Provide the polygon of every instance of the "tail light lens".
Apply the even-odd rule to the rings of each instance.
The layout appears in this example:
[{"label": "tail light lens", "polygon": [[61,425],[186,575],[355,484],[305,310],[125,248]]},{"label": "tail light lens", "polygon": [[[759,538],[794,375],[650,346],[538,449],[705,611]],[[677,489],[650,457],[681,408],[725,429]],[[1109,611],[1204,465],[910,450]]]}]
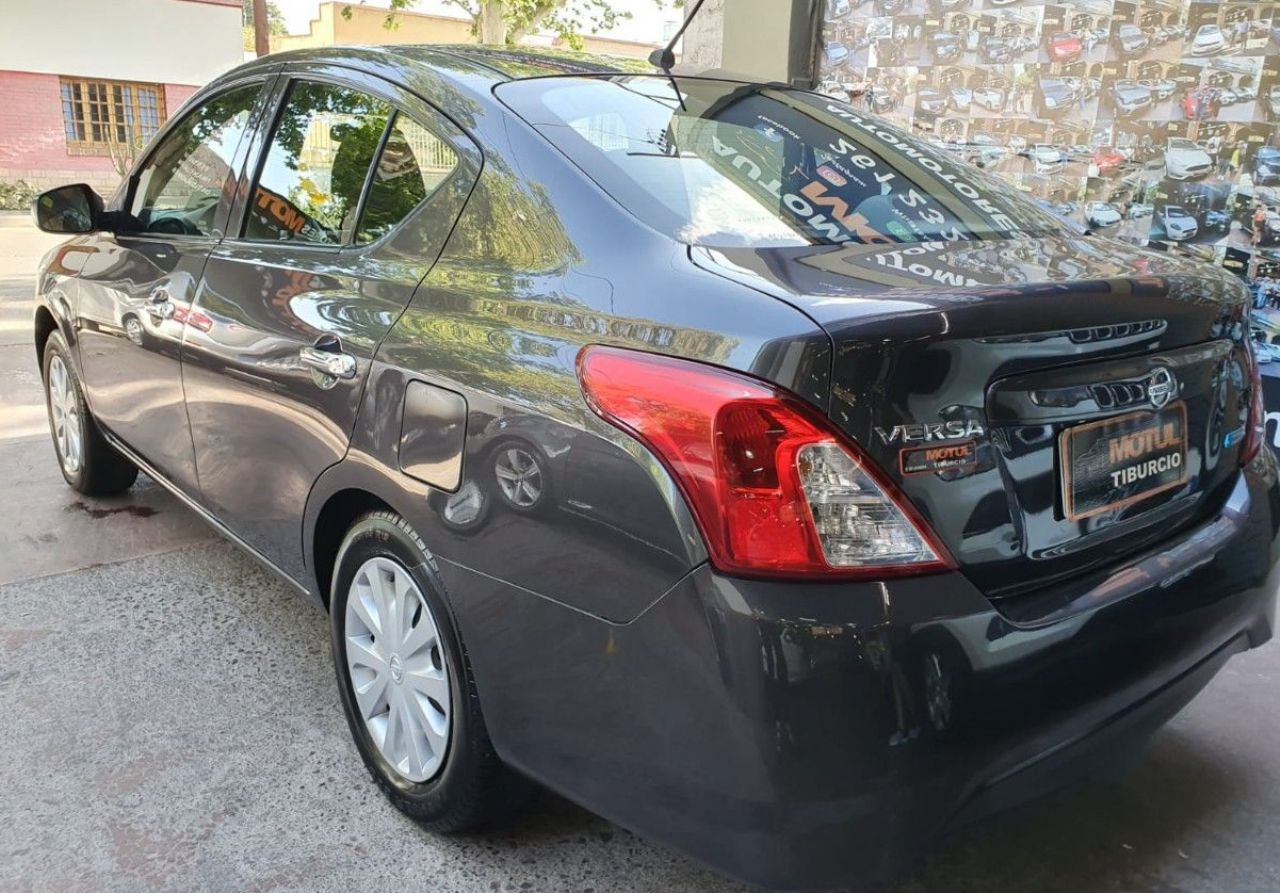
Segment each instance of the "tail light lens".
[{"label": "tail light lens", "polygon": [[1251,462],[1258,454],[1265,436],[1265,414],[1260,366],[1251,345],[1246,349],[1250,386],[1249,408],[1245,434],[1241,445],[1240,460],[1241,465]]},{"label": "tail light lens", "polygon": [[578,371],[583,393],[596,414],[643,442],[666,466],[686,496],[706,540],[712,563],[723,572],[744,576],[843,578],[928,573],[953,567],[949,557],[912,508],[854,444],[841,436],[819,413],[780,389],[740,374],[694,362],[629,350],[592,346],[579,353]]}]

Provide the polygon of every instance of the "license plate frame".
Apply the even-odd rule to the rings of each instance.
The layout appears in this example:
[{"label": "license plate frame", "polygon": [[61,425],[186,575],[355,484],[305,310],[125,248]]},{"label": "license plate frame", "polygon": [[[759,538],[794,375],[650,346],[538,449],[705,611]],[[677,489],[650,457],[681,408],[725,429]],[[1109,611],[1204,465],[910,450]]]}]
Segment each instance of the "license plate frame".
[{"label": "license plate frame", "polygon": [[[1067,428],[1060,433],[1058,443],[1063,509],[1068,521],[1078,521],[1129,507],[1185,484],[1189,477],[1187,414],[1185,402],[1179,401],[1157,410],[1140,410]],[[1126,474],[1128,468],[1136,468],[1177,454],[1177,464],[1149,475],[1151,483],[1134,493],[1129,484],[1099,481],[1099,475]],[[1125,438],[1130,446],[1135,443],[1149,443],[1153,446],[1143,455],[1125,455],[1122,462],[1116,462],[1111,443],[1118,437]],[[1109,487],[1116,492],[1115,498],[1105,499],[1103,495]],[[1168,442],[1171,424],[1176,441],[1171,446]],[[1124,453],[1125,443],[1119,447]]]}]

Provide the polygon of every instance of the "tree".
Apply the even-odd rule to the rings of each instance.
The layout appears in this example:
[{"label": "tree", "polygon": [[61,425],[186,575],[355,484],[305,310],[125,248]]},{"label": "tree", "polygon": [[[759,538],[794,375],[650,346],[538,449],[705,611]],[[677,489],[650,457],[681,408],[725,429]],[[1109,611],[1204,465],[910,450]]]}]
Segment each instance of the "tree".
[{"label": "tree", "polygon": [[[458,7],[471,17],[473,32],[482,44],[517,45],[526,35],[546,29],[553,31],[575,49],[582,49],[582,33],[606,30],[631,17],[631,13],[617,10],[611,0],[444,0],[448,4]],[[385,25],[394,29],[396,13],[413,5],[417,0],[389,0],[390,10]],[[652,0],[661,7],[683,5],[683,0]],[[343,9],[344,16],[350,17],[349,6]]]},{"label": "tree", "polygon": [[[254,14],[253,10],[254,0],[242,0],[243,48],[250,51],[255,50]],[[281,35],[288,33],[283,14],[274,0],[267,0],[268,30],[271,35]]]}]

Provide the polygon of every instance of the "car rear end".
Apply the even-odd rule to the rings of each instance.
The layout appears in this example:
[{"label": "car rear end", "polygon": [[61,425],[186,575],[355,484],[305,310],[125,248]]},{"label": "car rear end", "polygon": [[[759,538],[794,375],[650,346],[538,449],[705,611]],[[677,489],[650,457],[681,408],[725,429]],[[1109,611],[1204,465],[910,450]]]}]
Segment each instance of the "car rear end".
[{"label": "car rear end", "polygon": [[[787,362],[784,343],[769,360],[731,368],[707,357],[644,353],[596,343],[578,353],[579,382],[586,405],[664,467],[689,509],[710,557],[637,619],[602,634],[588,617],[561,617],[553,663],[591,678],[572,698],[593,721],[591,751],[608,759],[565,760],[559,788],[615,821],[669,842],[726,872],[770,887],[813,888],[892,876],[946,830],[1047,790],[1140,744],[1194,695],[1233,653],[1267,642],[1274,629],[1280,502],[1275,459],[1264,445],[1260,376],[1249,347],[1247,292],[1222,271],[1070,233],[995,181],[980,181],[944,153],[827,97],[730,82],[624,78],[585,87],[568,79],[503,86],[497,95],[603,189],[649,225],[686,245],[689,264],[742,285],[744,306],[766,294],[816,321],[832,340],[829,386],[816,394]],[[631,135],[617,132],[619,109],[644,120]]]},{"label": "car rear end", "polygon": [[[1214,277],[1160,276],[1085,278],[1069,285],[998,286],[982,293],[930,288],[910,295],[918,310],[839,320],[834,287],[816,314],[836,342],[832,403],[825,416],[809,415],[784,390],[681,360],[583,364],[582,388],[601,414],[651,447],[689,495],[714,557],[637,626],[617,637],[623,651],[663,637],[655,628],[692,631],[712,617],[706,648],[680,649],[694,676],[717,680],[705,699],[679,697],[665,713],[662,678],[643,681],[650,722],[680,724],[682,716],[720,717],[722,732],[679,743],[691,775],[655,779],[642,816],[617,803],[611,816],[666,838],[727,872],[774,887],[813,888],[893,876],[946,832],[1137,754],[1145,740],[1194,696],[1232,655],[1270,640],[1274,624],[1280,499],[1274,458],[1261,442],[1258,370],[1238,332],[1246,330],[1237,288]],[[767,783],[749,794],[704,769],[732,749]],[[731,277],[753,267],[742,252],[701,261]],[[672,434],[671,416],[702,418],[698,435]],[[816,264],[828,270],[852,259],[826,254]],[[912,261],[922,276],[929,256]]]},{"label": "car rear end", "polygon": [[1255,156],[1253,175],[1253,183],[1258,184],[1272,184],[1280,182],[1280,150],[1272,147],[1259,147]]},{"label": "car rear end", "polygon": [[1050,54],[1053,62],[1070,62],[1076,60],[1083,54],[1084,46],[1079,36],[1070,32],[1055,34],[1050,40]]},{"label": "car rear end", "polygon": [[[726,638],[744,638],[715,662],[737,701],[760,702],[760,753],[784,808],[763,813],[783,830],[785,848],[743,863],[761,871],[750,878],[784,886],[837,885],[868,873],[888,878],[943,833],[1095,771],[1118,765],[1196,694],[1232,654],[1268,642],[1274,629],[1280,499],[1275,460],[1263,441],[1259,371],[1242,336],[1248,325],[1242,287],[1214,273],[1116,251],[1088,275],[1070,265],[1069,242],[1036,248],[1062,271],[1012,286],[1001,268],[1036,269],[1015,246],[967,251],[937,247],[884,262],[831,251],[791,262],[835,272],[856,264],[921,282],[903,294],[875,296],[879,318],[840,314],[858,305],[838,279],[790,298],[814,314],[833,335],[836,359],[829,416],[862,466],[884,475],[879,486],[949,567],[918,577],[906,566],[868,570],[866,579],[746,582],[711,569],[697,610],[729,619]],[[795,269],[775,256],[759,266],[734,250],[707,262],[734,276],[744,269]],[[990,284],[948,289],[937,277],[961,270]],[[883,557],[905,541],[881,520]],[[819,529],[864,533],[855,520],[824,521]]]}]

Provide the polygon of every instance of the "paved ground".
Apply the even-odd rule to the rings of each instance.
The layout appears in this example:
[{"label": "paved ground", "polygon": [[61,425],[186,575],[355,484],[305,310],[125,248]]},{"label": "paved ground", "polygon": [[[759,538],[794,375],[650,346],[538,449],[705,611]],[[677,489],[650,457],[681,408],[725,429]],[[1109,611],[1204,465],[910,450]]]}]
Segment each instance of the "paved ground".
[{"label": "paved ground", "polygon": [[[60,483],[45,429],[33,354],[27,344],[31,267],[48,242],[22,229],[0,227],[0,893],[106,893],[110,891],[474,891],[739,891],[682,858],[549,796],[519,825],[498,836],[447,839],[427,835],[388,806],[368,781],[348,737],[333,683],[324,617],[229,546],[211,538],[198,521],[152,484],[121,500],[81,500]],[[1275,893],[1280,884],[1280,646],[1274,645],[1235,659],[1202,696],[1156,738],[1144,762],[1120,779],[1096,781],[980,827],[945,849],[893,893]]]}]

